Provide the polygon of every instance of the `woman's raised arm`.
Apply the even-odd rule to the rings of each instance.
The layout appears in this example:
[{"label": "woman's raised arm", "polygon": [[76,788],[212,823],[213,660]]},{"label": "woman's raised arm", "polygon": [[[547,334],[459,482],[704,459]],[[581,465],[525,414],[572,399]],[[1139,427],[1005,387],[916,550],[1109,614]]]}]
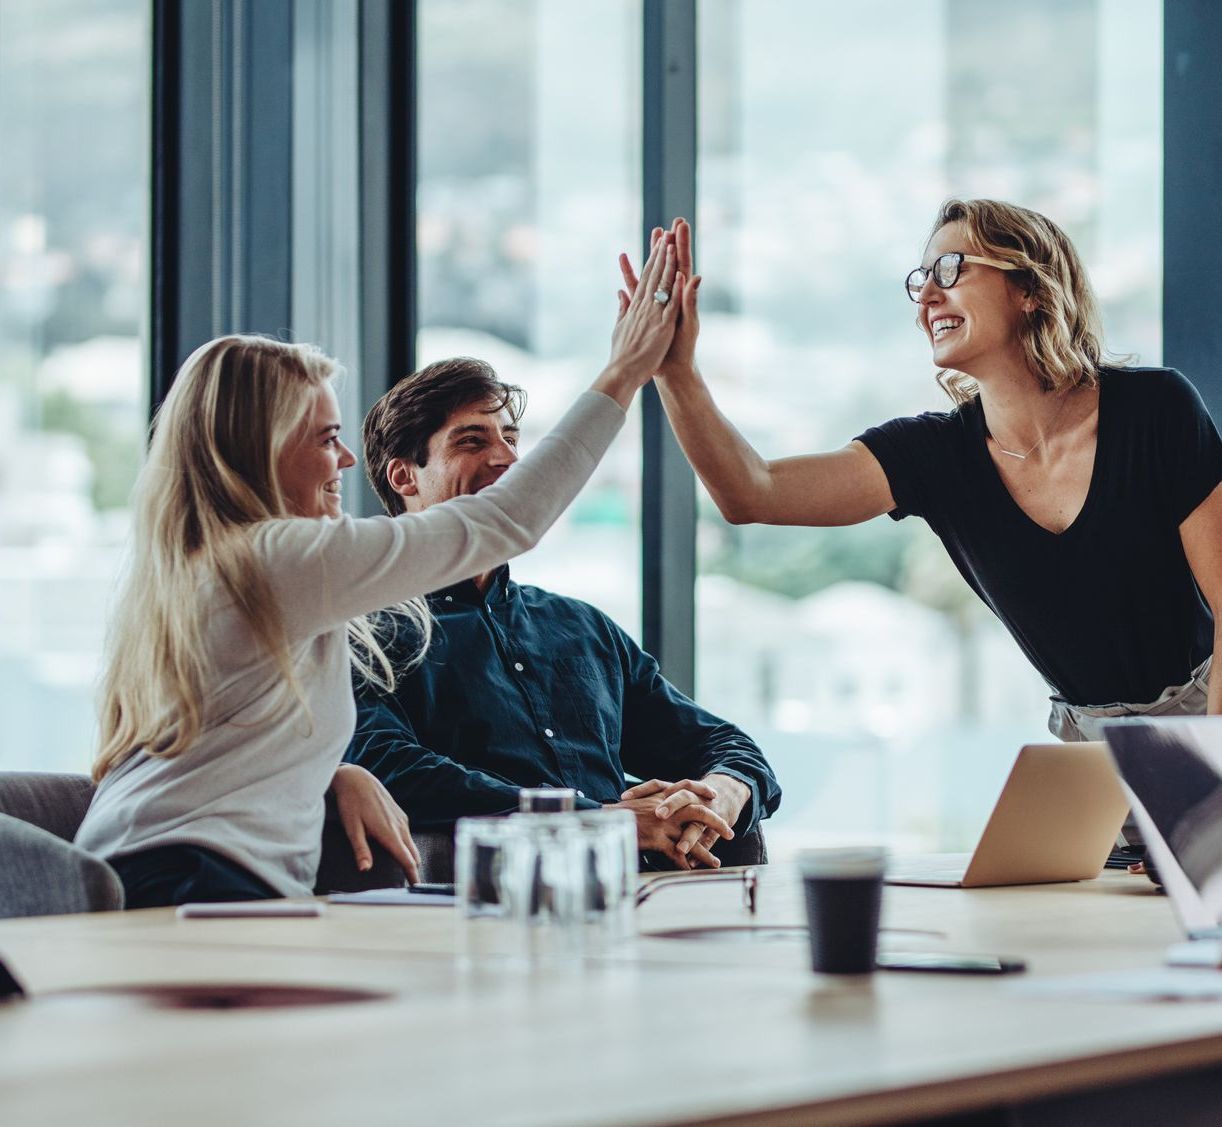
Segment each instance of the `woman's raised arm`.
[{"label": "woman's raised arm", "polygon": [[[670,345],[685,280],[676,273],[673,239],[656,245],[643,275],[649,287],[632,299],[622,299],[608,365],[590,387],[533,450],[495,482],[476,494],[455,497],[416,513],[362,519],[271,521],[261,527],[258,541],[281,603],[290,638],[309,637],[359,615],[413,598],[486,571],[533,547],[579,492],[624,422],[624,411],[638,388],[650,379]],[[657,302],[653,293],[674,293],[675,301]]]},{"label": "woman's raised arm", "polygon": [[[889,484],[880,463],[862,443],[855,441],[837,451],[769,461],[762,458],[718,408],[695,365],[694,352],[699,323],[698,298],[700,278],[692,275],[691,231],[685,220],[677,219],[668,235],[655,228],[652,250],[669,235],[675,239],[678,272],[690,280],[684,292],[678,325],[656,381],[664,408],[681,448],[723,515],[730,523],[822,526],[856,524],[887,512],[895,507]],[[620,265],[628,292],[635,296],[641,289],[627,256],[621,255]]]}]

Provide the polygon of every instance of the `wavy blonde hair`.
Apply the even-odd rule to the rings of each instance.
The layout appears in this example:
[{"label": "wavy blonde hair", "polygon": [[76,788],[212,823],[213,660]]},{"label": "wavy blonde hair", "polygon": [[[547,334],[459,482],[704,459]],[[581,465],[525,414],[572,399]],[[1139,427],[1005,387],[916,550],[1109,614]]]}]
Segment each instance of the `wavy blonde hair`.
[{"label": "wavy blonde hair", "polygon": [[[293,665],[274,592],[253,549],[251,533],[260,522],[291,517],[276,469],[282,453],[306,424],[313,392],[336,375],[338,365],[316,347],[249,335],[230,335],[202,345],[185,361],[155,418],[148,456],[134,489],[131,556],[108,635],[106,664],[100,691],[100,742],[92,774],[96,782],[138,750],[169,759],[189,748],[201,733],[206,683],[204,635],[206,607],[198,595],[203,584],[216,583],[230,597],[259,645],[270,655],[285,682],[285,709],[296,701],[309,714]],[[358,672],[390,690],[396,675],[365,618],[349,623],[350,653]],[[419,661],[428,645],[430,618],[422,599],[401,606],[418,627],[419,648],[409,665]]]},{"label": "wavy blonde hair", "polygon": [[[991,199],[949,199],[942,205],[929,238],[952,221],[962,223],[969,243],[981,254],[1011,263],[1018,268],[1005,277],[1033,301],[1034,307],[1020,327],[1021,346],[1027,366],[1044,390],[1058,393],[1076,386],[1093,387],[1098,383],[1098,370],[1105,356],[1099,307],[1083,264],[1069,237],[1055,223],[1035,211]],[[969,375],[950,369],[938,371],[937,382],[957,405],[968,402],[979,393],[978,383]]]}]

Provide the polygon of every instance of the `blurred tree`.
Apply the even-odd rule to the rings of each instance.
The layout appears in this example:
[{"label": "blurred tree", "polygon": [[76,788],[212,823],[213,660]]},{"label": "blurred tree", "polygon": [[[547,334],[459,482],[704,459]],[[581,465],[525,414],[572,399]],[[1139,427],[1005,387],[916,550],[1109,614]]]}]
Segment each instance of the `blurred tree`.
[{"label": "blurred tree", "polygon": [[41,400],[42,430],[73,434],[83,438],[93,471],[92,500],[97,511],[125,508],[141,461],[143,437],[137,420],[117,418],[95,404],[84,402],[61,390],[45,394]]},{"label": "blurred tree", "polygon": [[843,580],[873,582],[892,589],[900,590],[908,544],[917,532],[910,521],[898,526],[888,520],[880,519],[849,527],[797,529],[762,526],[721,526],[718,545],[705,555],[701,571],[727,575],[744,583],[793,598],[801,598]]}]

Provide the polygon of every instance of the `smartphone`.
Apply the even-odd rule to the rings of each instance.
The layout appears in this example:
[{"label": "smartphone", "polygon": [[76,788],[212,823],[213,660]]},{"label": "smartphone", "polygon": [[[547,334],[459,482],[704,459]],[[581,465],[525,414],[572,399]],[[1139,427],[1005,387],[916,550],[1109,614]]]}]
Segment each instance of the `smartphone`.
[{"label": "smartphone", "polygon": [[413,894],[431,894],[452,896],[456,894],[456,887],[454,883],[422,882],[408,887],[409,892]]},{"label": "smartphone", "polygon": [[888,970],[967,974],[1000,974],[1019,973],[1026,970],[1026,963],[1020,959],[988,955],[900,952],[880,952],[877,957],[877,968]]},{"label": "smartphone", "polygon": [[324,913],[325,905],[317,901],[292,901],[281,899],[267,899],[235,902],[209,902],[187,903],[178,906],[176,913],[177,919],[192,919],[255,918],[318,917]]}]

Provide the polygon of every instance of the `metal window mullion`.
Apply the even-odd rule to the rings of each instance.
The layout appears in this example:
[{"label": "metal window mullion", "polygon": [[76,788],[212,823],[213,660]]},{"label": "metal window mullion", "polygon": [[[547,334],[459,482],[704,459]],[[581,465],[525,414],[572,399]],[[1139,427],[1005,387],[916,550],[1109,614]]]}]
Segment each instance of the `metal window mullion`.
[{"label": "metal window mullion", "polygon": [[292,0],[154,0],[154,74],[152,232],[151,411],[159,405],[179,364],[198,344],[219,333],[234,331],[284,332],[291,329],[291,74]]},{"label": "metal window mullion", "polygon": [[1218,270],[1217,201],[1222,192],[1222,122],[1217,111],[1222,102],[1222,72],[1216,62],[1222,54],[1222,7],[1213,0],[1164,0],[1163,319],[1163,357],[1166,364],[1179,368],[1195,383],[1216,420],[1222,421],[1222,321],[1216,314],[1222,303],[1222,271]]},{"label": "metal window mullion", "polygon": [[150,370],[149,412],[154,413],[168,391],[177,368],[190,351],[213,333],[213,295],[217,292],[213,248],[217,217],[213,206],[215,149],[213,130],[218,10],[214,4],[179,0],[153,0],[153,74],[152,153],[153,187],[150,222],[151,265]]},{"label": "metal window mullion", "polygon": [[149,228],[150,325],[149,340],[150,415],[164,398],[177,363],[180,334],[180,246],[177,223],[170,221],[179,200],[181,179],[178,124],[181,117],[182,31],[177,4],[156,0],[153,5],[151,74],[152,104],[150,142],[152,147]]},{"label": "metal window mullion", "polygon": [[228,79],[233,65],[228,36],[228,3],[213,1],[211,52],[213,71],[211,78],[212,129],[209,168],[211,175],[211,253],[210,336],[216,336],[225,331],[230,320],[231,306],[222,307],[221,295],[229,295],[231,241],[225,237],[232,203],[230,196],[230,163],[227,158],[226,139],[233,127],[233,108]]},{"label": "metal window mullion", "polygon": [[292,306],[292,216],[294,208],[293,131],[293,97],[294,0],[233,0],[238,21],[233,40],[237,55],[233,70],[233,91],[237,114],[234,126],[235,144],[230,148],[235,199],[231,230],[233,237],[233,330],[262,332],[279,336],[293,335]]},{"label": "metal window mullion", "polygon": [[[416,185],[416,4],[410,0],[361,0],[359,34],[360,104],[360,274],[362,406],[366,411],[391,385],[414,368],[418,318],[415,295]],[[362,479],[359,505],[362,512],[381,512],[381,506],[369,485]]]},{"label": "metal window mullion", "polygon": [[[348,374],[336,386],[342,417],[352,433],[359,433],[364,401],[360,350],[359,209],[360,205],[359,72],[360,6],[325,0],[293,0],[292,156],[291,275],[292,324],[297,339],[313,342],[339,361]],[[353,473],[344,497],[347,512],[363,513],[360,473]]]},{"label": "metal window mullion", "polygon": [[[696,494],[694,476],[669,428],[656,390],[649,384],[642,395],[642,635],[645,648],[656,657],[669,680],[689,695],[694,693],[695,663]],[[696,198],[696,0],[643,0],[643,215],[645,248],[653,226],[668,226],[674,216],[694,217]]]}]

